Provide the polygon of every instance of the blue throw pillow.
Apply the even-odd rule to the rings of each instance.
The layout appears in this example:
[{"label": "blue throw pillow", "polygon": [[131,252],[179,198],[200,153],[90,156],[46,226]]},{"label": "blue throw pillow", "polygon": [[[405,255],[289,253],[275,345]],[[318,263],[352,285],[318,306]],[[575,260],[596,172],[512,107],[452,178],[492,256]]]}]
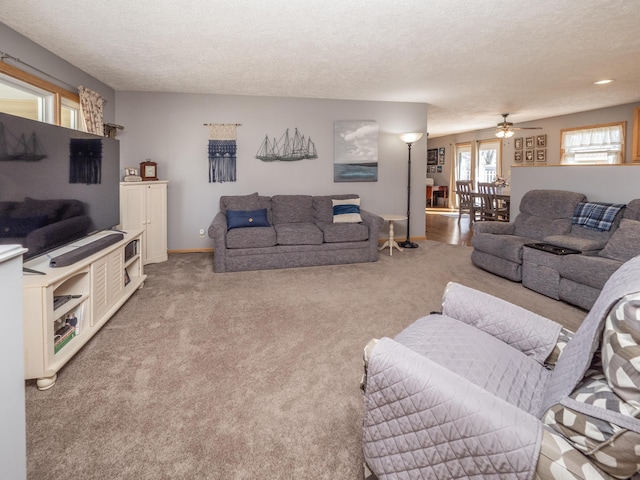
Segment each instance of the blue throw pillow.
[{"label": "blue throw pillow", "polygon": [[227,226],[228,230],[235,228],[254,227],[270,227],[267,216],[267,208],[247,211],[231,210],[226,210],[227,222]]}]

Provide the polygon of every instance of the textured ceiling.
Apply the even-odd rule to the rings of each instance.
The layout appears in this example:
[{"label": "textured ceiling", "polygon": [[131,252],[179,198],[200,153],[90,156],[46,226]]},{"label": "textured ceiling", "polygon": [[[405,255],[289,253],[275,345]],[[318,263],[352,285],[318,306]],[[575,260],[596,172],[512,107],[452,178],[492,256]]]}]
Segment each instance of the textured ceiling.
[{"label": "textured ceiling", "polygon": [[[56,1],[0,0],[0,21],[117,90],[181,92],[414,102],[429,103],[428,131],[432,137],[494,126],[507,111],[513,123],[640,101],[640,2],[633,0],[532,1],[450,0],[230,0],[224,2],[209,0],[112,0],[108,1],[62,0]],[[595,87],[593,81],[613,77],[615,83]]]}]

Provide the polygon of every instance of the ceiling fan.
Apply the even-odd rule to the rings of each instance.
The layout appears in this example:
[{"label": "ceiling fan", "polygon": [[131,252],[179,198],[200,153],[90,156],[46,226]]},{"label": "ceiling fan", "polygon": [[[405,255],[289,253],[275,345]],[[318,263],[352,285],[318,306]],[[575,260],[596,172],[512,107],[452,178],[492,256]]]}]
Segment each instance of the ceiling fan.
[{"label": "ceiling fan", "polygon": [[512,122],[507,122],[507,117],[510,113],[503,113],[503,121],[497,124],[495,135],[499,138],[510,138],[515,134],[515,130],[534,129],[540,129],[543,127],[514,127]]}]

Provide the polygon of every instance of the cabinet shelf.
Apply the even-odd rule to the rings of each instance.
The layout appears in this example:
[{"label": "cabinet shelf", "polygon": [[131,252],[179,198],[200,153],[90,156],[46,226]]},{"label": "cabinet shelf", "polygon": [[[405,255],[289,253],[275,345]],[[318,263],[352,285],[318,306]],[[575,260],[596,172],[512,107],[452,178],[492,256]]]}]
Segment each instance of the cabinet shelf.
[{"label": "cabinet shelf", "polygon": [[[50,268],[46,259],[37,258],[25,263],[26,267],[41,271],[44,275],[23,274],[23,299],[25,343],[25,379],[35,378],[39,389],[43,390],[51,387],[55,384],[57,373],[97,332],[144,282],[143,263],[139,252],[124,261],[126,246],[132,242],[140,242],[142,231],[130,231],[125,233],[124,239],[72,265],[58,268]],[[67,323],[74,328],[66,342],[56,342],[56,336],[72,330],[64,330]],[[86,241],[96,240],[106,233],[99,233]],[[125,285],[124,271],[126,271],[130,281]],[[58,305],[53,304],[58,297]]]}]

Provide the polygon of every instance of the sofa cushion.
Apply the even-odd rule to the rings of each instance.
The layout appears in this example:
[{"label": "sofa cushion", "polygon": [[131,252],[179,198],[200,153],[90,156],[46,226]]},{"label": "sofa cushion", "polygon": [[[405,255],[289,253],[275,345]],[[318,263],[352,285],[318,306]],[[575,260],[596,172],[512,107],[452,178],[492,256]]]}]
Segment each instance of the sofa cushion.
[{"label": "sofa cushion", "polygon": [[614,233],[609,240],[604,248],[599,254],[600,256],[624,262],[640,254],[640,221],[623,218],[618,229]]},{"label": "sofa cushion", "polygon": [[275,225],[277,244],[282,245],[318,245],[323,243],[323,233],[314,223],[285,223]]},{"label": "sofa cushion", "polygon": [[628,203],[624,211],[623,218],[640,221],[640,199],[634,199]]},{"label": "sofa cushion", "polygon": [[590,256],[578,254],[563,255],[558,260],[558,269],[560,277],[601,290],[608,279],[623,263],[597,256]]},{"label": "sofa cushion", "polygon": [[540,241],[549,236],[554,235],[564,235],[569,233],[571,226],[571,222],[570,218],[554,219],[552,217],[536,216],[526,213],[520,213],[516,218],[514,222],[514,233],[519,236],[526,237]]},{"label": "sofa cushion", "polygon": [[220,211],[226,213],[227,209],[234,210],[255,210],[261,208],[259,204],[259,196],[257,192],[249,195],[220,196]]},{"label": "sofa cushion", "polygon": [[276,234],[273,227],[248,227],[243,228],[236,228],[229,230],[226,234],[226,247],[230,249],[257,248],[262,247],[272,247],[276,245]]},{"label": "sofa cushion", "polygon": [[554,245],[584,252],[595,254],[605,246],[607,242],[607,238],[597,239],[590,239],[574,236],[570,235],[553,235],[544,238],[544,242]]},{"label": "sofa cushion", "polygon": [[360,198],[355,194],[334,194],[336,195],[314,196],[313,200],[314,222],[317,224],[324,223],[331,223],[333,220],[333,207],[332,200],[336,199],[340,200],[345,199]]},{"label": "sofa cushion", "polygon": [[364,241],[368,240],[369,236],[369,230],[367,226],[360,223],[323,223],[318,225],[324,235],[324,242],[329,243],[351,242]]},{"label": "sofa cushion", "polygon": [[360,213],[360,198],[356,198],[352,199],[332,199],[333,211],[333,223],[356,223],[363,222]]},{"label": "sofa cushion", "polygon": [[314,219],[313,210],[313,197],[308,195],[276,195],[271,198],[272,203],[273,221],[274,224],[304,223],[313,223]]},{"label": "sofa cushion", "polygon": [[244,210],[239,211],[235,210],[226,210],[227,222],[227,229],[229,230],[234,228],[251,227],[269,227],[270,225],[267,218],[267,212],[266,208],[246,211]]}]

